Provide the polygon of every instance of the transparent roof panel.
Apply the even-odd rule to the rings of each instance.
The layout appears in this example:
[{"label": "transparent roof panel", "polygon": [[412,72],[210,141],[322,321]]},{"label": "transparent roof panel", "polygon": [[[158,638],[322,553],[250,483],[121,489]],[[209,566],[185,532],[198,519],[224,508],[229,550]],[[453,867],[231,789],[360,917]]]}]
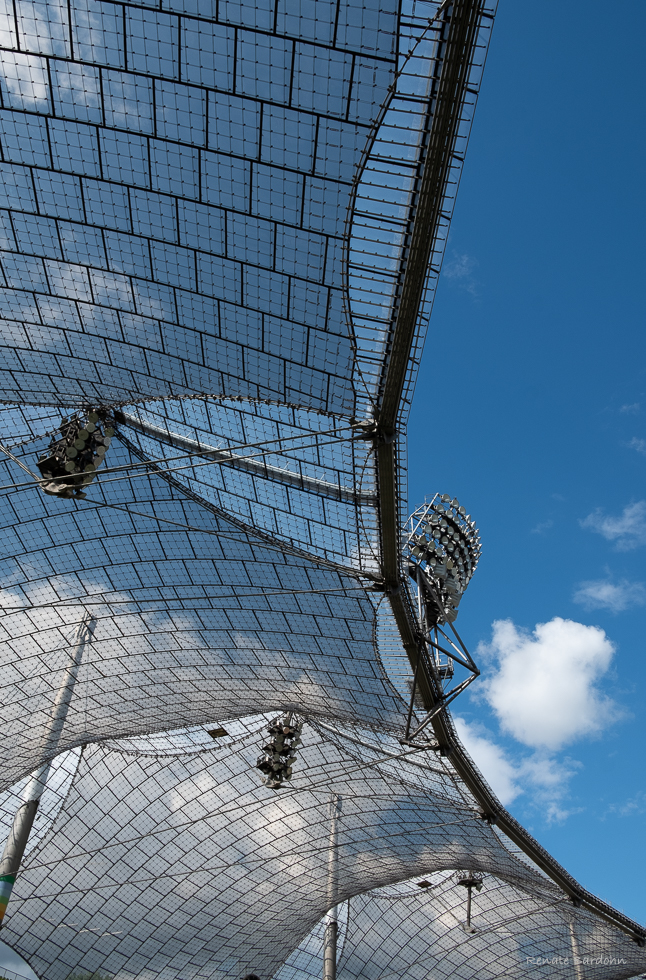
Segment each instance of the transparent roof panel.
[{"label": "transparent roof panel", "polygon": [[3,52],[0,139],[3,154],[2,247],[4,337],[10,349],[0,381],[6,401],[66,404],[127,401],[142,397],[210,394],[272,397],[298,405],[353,414],[353,341],[345,313],[339,262],[354,173],[396,68],[396,10],[385,1],[355,6],[314,2],[307,16],[294,3],[270,9],[235,3],[180,5],[164,11],[140,5],[86,2],[68,8],[37,2],[20,4],[19,31],[6,31],[9,50]]},{"label": "transparent roof panel", "polygon": [[[42,761],[42,732],[65,675],[76,630],[86,610],[97,620],[93,637],[84,650],[60,749],[92,740],[201,723],[211,718],[287,707],[379,725],[400,726],[404,705],[386,677],[374,645],[374,606],[359,582],[342,570],[289,550],[225,519],[220,512],[142,466],[116,438],[109,450],[115,473],[104,486],[97,481],[87,499],[76,502],[45,495],[38,488],[8,489],[19,470],[13,461],[0,462],[1,568],[3,579],[0,643],[2,649],[3,785],[7,787]],[[47,444],[29,443],[30,454]]]},{"label": "transparent roof panel", "polygon": [[[320,920],[331,903],[341,906],[342,937],[338,976],[427,977],[430,973],[461,978],[527,975],[527,956],[570,957],[549,975],[571,979],[573,942],[581,957],[621,955],[625,963],[590,971],[591,977],[620,978],[645,967],[646,953],[588,913],[573,908],[555,886],[511,855],[472,804],[452,796],[450,763],[426,754],[413,769],[396,741],[376,743],[370,733],[336,728],[333,735],[306,724],[290,787],[278,793],[262,785],[254,763],[263,736],[256,718],[221,747],[161,756],[159,744],[91,746],[84,750],[65,802],[38,848],[31,852],[16,887],[20,900],[3,933],[40,975],[63,980],[73,971],[100,970],[116,977],[218,978],[252,973],[281,980],[313,975],[312,960],[320,960]],[[465,928],[466,878],[469,874],[482,886],[473,892],[471,932]],[[394,758],[373,765],[385,748]]]},{"label": "transparent roof panel", "polygon": [[[424,642],[410,605],[399,535],[406,509],[406,421],[487,50],[494,3],[373,0],[161,0],[154,2],[6,0],[0,11],[0,715],[3,727],[0,821],[8,828],[30,770],[57,753],[2,936],[47,980],[67,980],[77,969],[121,979],[238,980],[247,972],[283,980],[319,975],[325,912],[337,906],[340,933],[338,978],[519,977],[542,950],[560,962],[549,975],[580,980],[558,957],[596,954],[604,966],[586,966],[586,978],[626,977],[646,968],[641,942],[643,930],[582,890],[497,804],[510,837],[489,825],[492,795],[442,718],[450,745],[403,746],[413,680],[410,651]],[[305,726],[293,782],[278,794],[262,784],[255,765],[270,713],[295,711]],[[72,424],[59,464],[70,474],[85,449],[94,410],[107,433],[79,496],[61,497],[40,465]],[[464,924],[465,875],[480,875],[470,932]],[[69,705],[58,741],[45,737],[70,678]],[[331,799],[341,814],[331,857]],[[387,428],[379,416],[389,396],[394,407]],[[89,616],[93,634],[80,644],[79,627]]]}]

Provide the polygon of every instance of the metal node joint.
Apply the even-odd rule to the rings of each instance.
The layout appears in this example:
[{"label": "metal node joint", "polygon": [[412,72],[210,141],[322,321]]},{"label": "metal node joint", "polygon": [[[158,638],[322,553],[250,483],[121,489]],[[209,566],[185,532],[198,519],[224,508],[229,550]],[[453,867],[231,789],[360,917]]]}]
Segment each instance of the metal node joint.
[{"label": "metal node joint", "polygon": [[380,444],[389,445],[395,442],[398,434],[397,429],[383,426],[376,420],[372,419],[370,420],[354,421],[350,423],[353,433],[353,438],[357,440],[362,440],[371,441],[376,444]]}]

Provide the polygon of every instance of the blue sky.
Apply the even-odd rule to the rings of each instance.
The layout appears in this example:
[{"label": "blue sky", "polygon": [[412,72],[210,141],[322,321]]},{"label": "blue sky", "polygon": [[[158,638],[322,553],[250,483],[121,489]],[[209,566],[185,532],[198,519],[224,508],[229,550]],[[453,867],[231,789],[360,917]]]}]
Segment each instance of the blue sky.
[{"label": "blue sky", "polygon": [[[645,872],[646,784],[644,769],[646,657],[646,479],[646,386],[644,348],[644,235],[643,38],[646,34],[646,7],[641,0],[533,4],[501,1],[418,385],[409,432],[411,508],[434,490],[455,494],[479,522],[484,555],[461,606],[458,628],[483,667],[483,677],[453,706],[477,756],[508,800],[510,809],[584,885],[641,922],[646,920]],[[492,645],[492,623],[503,619],[515,625],[499,629]]]}]

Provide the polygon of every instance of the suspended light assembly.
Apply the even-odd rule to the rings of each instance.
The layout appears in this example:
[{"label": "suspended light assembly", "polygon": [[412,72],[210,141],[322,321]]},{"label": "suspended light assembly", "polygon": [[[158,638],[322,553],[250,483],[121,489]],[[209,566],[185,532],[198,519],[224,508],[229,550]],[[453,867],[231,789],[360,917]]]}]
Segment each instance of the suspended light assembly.
[{"label": "suspended light assembly", "polygon": [[113,422],[105,410],[91,410],[86,413],[76,413],[67,418],[63,418],[57,432],[53,434],[48,449],[36,462],[43,479],[39,485],[44,493],[65,498],[84,497],[83,488],[94,480],[97,469],[103,461],[114,434]]},{"label": "suspended light assembly", "polygon": [[292,769],[296,756],[296,751],[301,742],[302,722],[295,722],[292,713],[288,713],[283,717],[274,719],[269,725],[267,729],[271,739],[262,748],[262,753],[258,758],[256,766],[265,776],[263,782],[269,788],[277,790],[281,788],[285,780],[290,780],[292,776]]}]

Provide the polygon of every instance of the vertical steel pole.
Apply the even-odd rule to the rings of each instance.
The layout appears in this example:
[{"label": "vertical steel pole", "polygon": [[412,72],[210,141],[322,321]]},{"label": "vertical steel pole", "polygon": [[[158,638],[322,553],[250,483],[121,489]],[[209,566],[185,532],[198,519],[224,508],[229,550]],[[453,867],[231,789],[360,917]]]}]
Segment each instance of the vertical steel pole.
[{"label": "vertical steel pole", "polygon": [[43,741],[42,756],[49,760],[41,765],[32,775],[23,794],[23,802],[16,812],[0,862],[0,929],[2,924],[41,798],[45,789],[52,759],[60,742],[86,642],[92,638],[95,621],[87,612],[77,632],[76,643],[71,653],[70,661],[67,666],[64,679],[53,705],[49,724]]},{"label": "vertical steel pole", "polygon": [[579,952],[577,939],[573,922],[569,922],[569,927],[570,939],[574,969],[576,980],[584,980],[582,967]]},{"label": "vertical steel pole", "polygon": [[329,910],[326,916],[324,943],[323,970],[323,980],[336,980],[337,942],[338,930],[337,907],[337,888],[338,838],[337,823],[340,816],[341,806],[341,797],[337,794],[331,794],[329,805],[330,817],[329,843],[328,854],[328,884],[327,891]]}]

